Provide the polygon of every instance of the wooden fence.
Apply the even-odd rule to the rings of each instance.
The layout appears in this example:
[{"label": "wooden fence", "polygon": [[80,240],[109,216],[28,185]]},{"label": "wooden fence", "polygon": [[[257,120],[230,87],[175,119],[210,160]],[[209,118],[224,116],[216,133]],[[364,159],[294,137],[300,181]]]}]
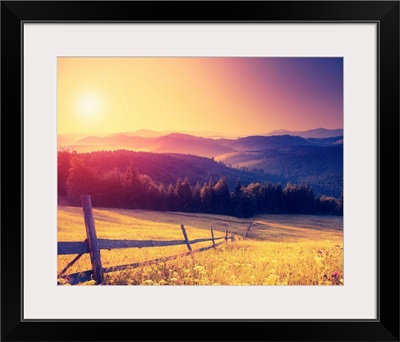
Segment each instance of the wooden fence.
[{"label": "wooden fence", "polygon": [[[75,258],[68,263],[58,275],[59,278],[66,278],[71,285],[94,279],[98,285],[104,282],[104,273],[117,271],[144,266],[167,261],[212,249],[225,242],[224,241],[217,243],[214,241],[223,240],[226,242],[235,240],[234,235],[226,230],[224,236],[220,237],[214,237],[213,227],[210,227],[211,238],[189,240],[185,227],[181,224],[181,229],[183,234],[184,240],[157,241],[153,240],[118,240],[98,239],[97,237],[93,215],[90,195],[82,195],[81,199],[87,238],[84,242],[58,242],[58,255],[77,254]],[[188,252],[162,258],[141,262],[104,268],[102,266],[100,251],[102,249],[138,248],[153,247],[174,246],[177,245],[187,245]],[[89,252],[92,268],[91,270],[65,275],[65,273],[81,256]],[[209,246],[193,250],[192,245],[202,242],[207,242],[210,241],[213,243]],[[250,223],[243,237],[245,239],[250,229],[252,223]]]}]

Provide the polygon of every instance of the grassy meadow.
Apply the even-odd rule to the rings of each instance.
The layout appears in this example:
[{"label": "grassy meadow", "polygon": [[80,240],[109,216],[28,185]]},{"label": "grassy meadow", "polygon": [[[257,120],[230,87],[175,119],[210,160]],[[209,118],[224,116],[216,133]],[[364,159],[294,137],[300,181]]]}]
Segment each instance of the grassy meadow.
[{"label": "grassy meadow", "polygon": [[[155,240],[183,240],[180,224],[184,224],[190,240],[210,237],[210,226],[213,226],[215,237],[224,236],[226,228],[235,235],[237,241],[224,243],[214,249],[169,261],[151,265],[104,274],[106,285],[339,285],[343,285],[343,217],[335,216],[289,215],[264,215],[254,217],[252,226],[246,240],[241,239],[250,221],[227,216],[200,214],[135,210],[93,208],[93,212],[98,239]],[[108,267],[144,261],[186,252],[186,244],[180,246],[101,250],[102,266]],[[86,237],[82,209],[78,207],[58,206],[58,241],[83,241]],[[84,254],[65,274],[85,271],[91,269],[89,254]],[[58,255],[58,273],[73,259],[74,255]],[[210,245],[211,241],[192,245],[193,250]],[[59,279],[59,284],[69,285],[65,279]],[[80,285],[92,285],[95,281],[90,281]]]}]

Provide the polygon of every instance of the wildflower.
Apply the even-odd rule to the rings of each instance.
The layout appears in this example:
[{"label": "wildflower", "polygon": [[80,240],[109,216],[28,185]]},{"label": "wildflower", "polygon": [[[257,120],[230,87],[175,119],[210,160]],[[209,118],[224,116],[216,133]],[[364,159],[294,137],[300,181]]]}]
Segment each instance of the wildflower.
[{"label": "wildflower", "polygon": [[318,250],[318,254],[322,254],[323,253],[322,250]]},{"label": "wildflower", "polygon": [[147,280],[146,281],[145,279],[144,284],[149,285],[153,285],[153,281],[149,279]]},{"label": "wildflower", "polygon": [[329,252],[327,250],[326,255],[329,255]]},{"label": "wildflower", "polygon": [[338,279],[339,273],[336,271],[332,273],[331,276],[331,277],[336,279],[337,277]]}]

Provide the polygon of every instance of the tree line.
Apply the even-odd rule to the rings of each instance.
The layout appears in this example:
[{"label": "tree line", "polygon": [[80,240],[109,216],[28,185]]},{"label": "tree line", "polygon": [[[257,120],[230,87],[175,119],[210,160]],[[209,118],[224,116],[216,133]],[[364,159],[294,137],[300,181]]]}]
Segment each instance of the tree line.
[{"label": "tree line", "polygon": [[230,215],[238,217],[251,217],[258,214],[279,214],[290,213],[343,215],[343,197],[337,198],[322,196],[315,196],[311,187],[304,185],[288,184],[284,187],[280,184],[254,182],[245,186],[238,180],[231,192],[225,177],[221,177],[217,180],[210,179],[207,183],[192,185],[189,178],[178,178],[175,183],[169,183],[168,186],[154,182],[148,175],[138,173],[134,165],[130,165],[124,172],[115,168],[107,171],[99,172],[93,171],[78,154],[65,151],[60,151],[58,155],[58,191],[59,195],[66,197],[71,205],[80,205],[80,195],[85,194],[91,194],[93,206],[134,209],[143,209],[165,211],[191,212]]}]

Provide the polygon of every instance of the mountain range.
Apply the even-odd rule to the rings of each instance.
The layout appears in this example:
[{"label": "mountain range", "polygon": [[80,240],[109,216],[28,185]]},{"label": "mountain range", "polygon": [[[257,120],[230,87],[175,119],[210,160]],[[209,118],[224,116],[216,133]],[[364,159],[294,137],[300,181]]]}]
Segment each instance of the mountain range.
[{"label": "mountain range", "polygon": [[[327,145],[340,143],[342,135],[338,135],[327,137],[328,133],[335,134],[338,130],[317,129],[313,132],[307,131],[303,134],[313,136],[308,138],[289,134],[262,136],[251,136],[233,139],[223,138],[208,138],[179,133],[172,133],[165,135],[155,136],[156,132],[148,130],[142,130],[130,133],[119,133],[103,136],[88,136],[74,140],[73,137],[65,135],[59,135],[58,139],[58,144],[59,148],[70,149],[79,152],[83,152],[124,149],[129,150],[162,153],[179,153],[196,155],[210,158],[217,157],[229,153],[241,151],[259,151],[303,145]],[[323,138],[319,137],[324,134]]]},{"label": "mountain range", "polygon": [[[210,178],[217,179],[221,176],[226,176],[231,184],[238,178],[246,183],[271,181],[275,183],[279,182],[284,185],[288,182],[296,184],[307,184],[312,186],[316,194],[338,197],[342,194],[343,184],[343,136],[306,138],[299,136],[291,135],[251,136],[233,139],[221,138],[212,139],[179,133],[173,133],[161,136],[152,136],[151,132],[141,132],[148,137],[138,136],[134,133],[121,133],[104,136],[87,136],[76,140],[75,144],[62,147],[81,152],[108,151],[123,150],[141,152],[135,155],[135,160],[140,167],[140,171],[162,182],[170,182],[177,174],[181,177],[190,176],[192,181],[204,181]],[[329,135],[325,129],[319,129],[311,135]],[[163,170],[162,175],[154,174],[154,170]],[[61,136],[60,145],[65,139]],[[340,133],[335,130],[330,134]],[[153,165],[154,167],[146,167],[146,165]],[[129,154],[129,159],[134,155]]]},{"label": "mountain range", "polygon": [[298,131],[278,130],[270,132],[266,134],[267,136],[278,135],[288,135],[299,136],[305,138],[326,138],[339,136],[343,136],[343,129],[334,129],[316,128],[318,129],[314,129],[303,131]]}]

